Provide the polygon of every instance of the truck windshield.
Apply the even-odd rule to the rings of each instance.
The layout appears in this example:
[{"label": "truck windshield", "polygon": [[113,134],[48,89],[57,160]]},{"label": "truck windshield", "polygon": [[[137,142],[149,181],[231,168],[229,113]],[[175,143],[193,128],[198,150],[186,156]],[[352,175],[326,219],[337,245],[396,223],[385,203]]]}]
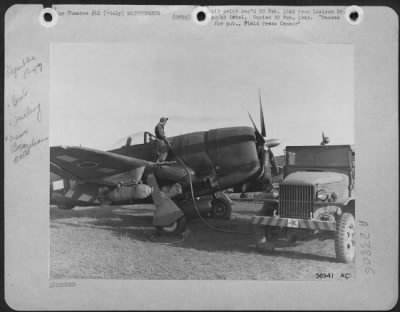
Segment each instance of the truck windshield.
[{"label": "truck windshield", "polygon": [[349,157],[351,154],[349,150],[341,147],[342,148],[310,148],[298,149],[294,150],[290,149],[287,150],[287,157],[288,165],[291,166],[319,167],[350,167],[350,161]]}]

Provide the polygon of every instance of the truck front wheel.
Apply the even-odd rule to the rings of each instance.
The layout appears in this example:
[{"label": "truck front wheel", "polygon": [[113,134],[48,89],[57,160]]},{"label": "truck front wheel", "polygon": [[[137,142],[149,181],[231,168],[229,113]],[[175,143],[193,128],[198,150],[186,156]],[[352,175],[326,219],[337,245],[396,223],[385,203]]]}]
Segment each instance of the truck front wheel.
[{"label": "truck front wheel", "polygon": [[335,248],[336,258],[339,262],[350,263],[354,261],[355,255],[355,220],[353,215],[349,213],[344,213],[338,217],[336,221],[335,244]]}]

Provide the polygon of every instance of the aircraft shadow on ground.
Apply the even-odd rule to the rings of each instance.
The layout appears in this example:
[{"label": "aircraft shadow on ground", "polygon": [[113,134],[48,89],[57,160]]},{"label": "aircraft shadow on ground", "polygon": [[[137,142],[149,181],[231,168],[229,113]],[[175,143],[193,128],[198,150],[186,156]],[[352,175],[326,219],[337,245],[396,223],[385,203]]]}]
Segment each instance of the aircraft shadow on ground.
[{"label": "aircraft shadow on ground", "polygon": [[[279,248],[287,248],[294,247],[305,242],[291,242],[279,239],[276,245],[277,249],[272,252],[257,252],[255,249],[254,229],[248,225],[240,225],[221,220],[205,219],[206,222],[221,230],[221,232],[211,229],[199,219],[189,221],[187,225],[187,233],[176,235],[164,233],[160,235],[152,225],[152,216],[124,216],[112,214],[109,209],[108,213],[103,212],[79,211],[78,215],[68,212],[63,214],[63,217],[53,217],[51,226],[55,228],[60,227],[60,224],[76,227],[82,227],[107,230],[118,237],[123,237],[144,242],[167,244],[174,248],[182,248],[193,249],[211,252],[222,251],[232,251],[246,253],[257,253],[262,255],[269,256],[321,261],[326,262],[333,262],[336,260],[332,257],[319,255],[292,250],[279,250]],[[73,216],[74,220],[69,219]]]}]

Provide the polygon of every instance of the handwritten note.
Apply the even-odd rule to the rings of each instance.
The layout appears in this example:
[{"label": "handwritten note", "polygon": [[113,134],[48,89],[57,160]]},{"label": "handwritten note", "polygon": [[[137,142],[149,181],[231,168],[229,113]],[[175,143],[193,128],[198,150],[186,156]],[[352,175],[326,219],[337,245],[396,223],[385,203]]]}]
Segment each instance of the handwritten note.
[{"label": "handwritten note", "polygon": [[29,78],[32,74],[37,74],[41,72],[42,72],[43,66],[41,62],[38,62],[34,56],[27,56],[22,59],[18,64],[11,65],[7,65],[6,68],[6,78],[21,79],[25,79]]},{"label": "handwritten note", "polygon": [[13,80],[13,85],[17,86],[5,99],[7,112],[5,121],[6,125],[5,134],[5,151],[7,151],[12,155],[13,163],[17,164],[28,157],[38,145],[48,141],[48,136],[38,137],[35,130],[42,123],[43,117],[41,103],[32,96],[28,86],[34,82],[34,79],[42,73],[43,69],[43,64],[36,56],[26,56],[14,64],[7,64],[5,70],[5,78],[8,80]]}]

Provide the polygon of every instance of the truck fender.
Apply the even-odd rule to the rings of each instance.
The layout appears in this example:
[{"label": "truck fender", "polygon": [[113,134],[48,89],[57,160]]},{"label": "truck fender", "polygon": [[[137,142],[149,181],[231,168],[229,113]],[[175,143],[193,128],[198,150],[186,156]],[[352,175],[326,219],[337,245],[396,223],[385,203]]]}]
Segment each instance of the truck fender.
[{"label": "truck fender", "polygon": [[354,198],[350,198],[343,203],[342,211],[343,213],[347,212],[353,214],[351,215],[355,216],[355,200]]}]

